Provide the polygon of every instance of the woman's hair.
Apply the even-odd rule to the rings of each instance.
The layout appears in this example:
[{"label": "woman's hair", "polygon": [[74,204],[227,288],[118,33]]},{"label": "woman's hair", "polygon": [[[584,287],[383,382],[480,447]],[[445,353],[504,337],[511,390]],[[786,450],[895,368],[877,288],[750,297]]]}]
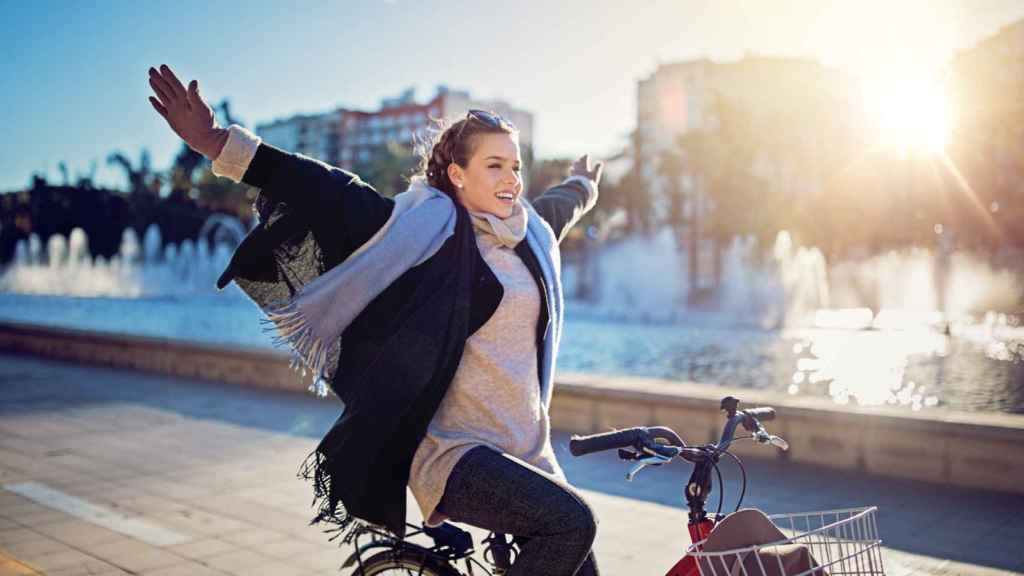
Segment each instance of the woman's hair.
[{"label": "woman's hair", "polygon": [[449,124],[442,120],[434,120],[435,125],[428,130],[428,136],[416,146],[420,151],[421,161],[415,176],[424,178],[429,185],[442,191],[454,200],[455,196],[455,188],[448,175],[448,165],[454,162],[463,167],[467,166],[470,158],[475,151],[477,135],[490,133],[516,135],[517,131],[503,122],[497,126],[473,117],[467,117]]}]

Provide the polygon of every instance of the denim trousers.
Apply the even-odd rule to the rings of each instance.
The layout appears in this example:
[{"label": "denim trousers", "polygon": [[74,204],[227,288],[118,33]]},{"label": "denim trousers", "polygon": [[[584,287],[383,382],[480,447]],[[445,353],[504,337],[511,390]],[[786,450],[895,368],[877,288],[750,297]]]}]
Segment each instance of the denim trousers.
[{"label": "denim trousers", "polygon": [[519,553],[508,576],[596,576],[598,571],[591,547],[596,534],[597,520],[594,512],[573,487],[550,474],[521,462],[486,446],[477,446],[460,458],[449,477],[438,509],[452,520],[495,532],[513,535],[519,547]]}]

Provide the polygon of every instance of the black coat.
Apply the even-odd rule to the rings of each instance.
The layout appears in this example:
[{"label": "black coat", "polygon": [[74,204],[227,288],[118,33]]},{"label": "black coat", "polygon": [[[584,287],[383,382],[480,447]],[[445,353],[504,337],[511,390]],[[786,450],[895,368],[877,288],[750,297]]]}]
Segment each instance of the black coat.
[{"label": "black coat", "polygon": [[[478,251],[468,212],[457,204],[456,230],[432,257],[402,274],[364,309],[342,334],[342,350],[330,388],[345,404],[345,409],[303,466],[302,475],[313,480],[318,513],[312,522],[327,521],[345,529],[355,517],[384,526],[399,536],[405,532],[407,482],[412,458],[458,367],[466,339],[489,320],[502,298],[503,288]],[[262,143],[242,180],[262,190],[256,204],[261,223],[243,240],[217,284],[220,288],[233,280],[261,306],[287,298],[312,279],[341,262],[384,225],[395,202],[381,195],[353,174],[308,157]],[[531,204],[550,226],[559,242],[597,199],[580,183],[570,182],[549,189]],[[550,325],[551,302],[547,302],[540,265],[525,240],[514,248],[535,279],[543,299],[537,331],[538,357]]]}]

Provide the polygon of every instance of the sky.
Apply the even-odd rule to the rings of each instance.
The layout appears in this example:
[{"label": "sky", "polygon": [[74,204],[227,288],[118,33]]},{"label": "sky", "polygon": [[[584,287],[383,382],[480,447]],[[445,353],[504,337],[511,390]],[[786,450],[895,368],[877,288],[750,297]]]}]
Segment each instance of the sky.
[{"label": "sky", "polygon": [[197,79],[208,101],[230,98],[233,114],[249,127],[298,113],[319,113],[339,107],[376,110],[381,100],[414,86],[421,102],[433,95],[437,84],[470,91],[475,98],[499,98],[532,112],[538,156],[609,155],[622,148],[635,125],[637,81],[649,76],[659,64],[705,57],[730,62],[747,54],[808,58],[869,78],[892,78],[937,68],[955,54],[1024,16],[1024,0],[753,0],[521,1],[516,3],[462,0],[239,1],[0,0],[0,100],[5,136],[0,143],[0,191],[24,189],[37,171],[59,182],[58,161],[66,162],[73,181],[97,162],[96,183],[124,189],[124,172],[105,162],[110,152],[121,151],[137,163],[142,149],[149,149],[154,169],[167,169],[182,143],[148,102],[147,68],[166,63],[186,82]]}]

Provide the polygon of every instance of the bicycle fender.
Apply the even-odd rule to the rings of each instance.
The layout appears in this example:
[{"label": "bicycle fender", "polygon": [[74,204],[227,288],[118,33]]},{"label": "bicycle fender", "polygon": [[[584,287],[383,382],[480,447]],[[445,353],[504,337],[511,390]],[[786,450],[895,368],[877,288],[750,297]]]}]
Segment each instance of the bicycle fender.
[{"label": "bicycle fender", "polygon": [[350,555],[342,565],[341,568],[347,568],[357,563],[359,558],[366,552],[375,548],[389,548],[399,550],[413,550],[425,553],[429,556],[434,556],[430,550],[418,545],[406,542],[398,544],[381,540],[376,540],[360,546]]},{"label": "bicycle fender", "polygon": [[382,541],[372,541],[358,547],[345,561],[342,566],[342,568],[347,568],[357,563],[358,559],[367,551],[374,548],[393,548],[395,545]]}]

